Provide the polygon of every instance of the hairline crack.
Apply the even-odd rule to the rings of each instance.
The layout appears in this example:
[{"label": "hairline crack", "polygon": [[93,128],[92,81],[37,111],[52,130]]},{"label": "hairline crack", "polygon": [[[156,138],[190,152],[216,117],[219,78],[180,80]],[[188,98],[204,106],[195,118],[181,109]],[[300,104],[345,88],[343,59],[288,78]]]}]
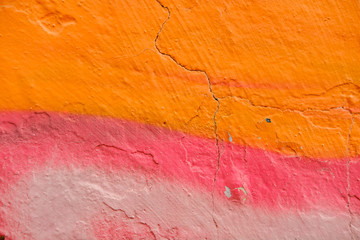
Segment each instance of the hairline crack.
[{"label": "hairline crack", "polygon": [[[168,15],[167,19],[163,22],[160,29],[157,34],[154,42],[156,50],[162,55],[167,57],[171,59],[172,61],[185,70],[191,72],[196,72],[204,74],[207,80],[208,84],[209,91],[212,96],[213,100],[216,101],[217,105],[216,109],[213,115],[214,129],[215,140],[217,151],[217,167],[213,180],[213,187],[211,197],[212,197],[213,207],[213,213],[215,208],[214,199],[215,184],[216,182],[218,173],[220,169],[220,160],[221,156],[219,142],[218,132],[218,128],[216,120],[216,116],[220,108],[220,101],[215,95],[213,91],[211,82],[210,78],[205,70],[196,69],[192,69],[188,67],[187,67],[180,63],[171,55],[162,51],[161,50],[158,46],[157,43],[160,35],[166,23],[170,20],[171,14],[169,8],[161,3],[160,0],[156,0],[156,1],[161,7],[167,11]],[[212,215],[214,223],[217,229],[218,226],[215,219],[214,218]]]}]

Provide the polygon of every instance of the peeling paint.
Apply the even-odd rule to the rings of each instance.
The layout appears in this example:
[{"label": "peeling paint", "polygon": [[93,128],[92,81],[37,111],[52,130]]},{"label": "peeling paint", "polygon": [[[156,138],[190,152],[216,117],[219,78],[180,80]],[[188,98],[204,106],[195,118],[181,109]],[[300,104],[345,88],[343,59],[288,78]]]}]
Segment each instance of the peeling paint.
[{"label": "peeling paint", "polygon": [[231,191],[229,187],[225,186],[225,192],[224,192],[227,197],[230,198],[231,196]]},{"label": "peeling paint", "polygon": [[246,196],[242,198],[242,202],[245,203],[247,198],[247,194],[248,196],[247,192],[244,187],[240,187],[236,188],[237,190],[242,191],[245,195]]},{"label": "peeling paint", "polygon": [[229,132],[228,131],[229,141],[230,142],[232,142],[232,138]]}]

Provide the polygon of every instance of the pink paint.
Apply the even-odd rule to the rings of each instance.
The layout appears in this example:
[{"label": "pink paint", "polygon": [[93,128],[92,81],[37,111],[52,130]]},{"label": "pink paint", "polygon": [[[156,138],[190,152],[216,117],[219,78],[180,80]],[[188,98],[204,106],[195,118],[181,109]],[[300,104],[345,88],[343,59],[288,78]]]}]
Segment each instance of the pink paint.
[{"label": "pink paint", "polygon": [[94,167],[87,167],[83,168],[71,167],[54,169],[50,167],[44,167],[23,175],[17,184],[13,185],[7,195],[2,196],[2,201],[11,202],[13,209],[5,213],[6,219],[6,225],[1,225],[0,230],[13,239],[34,239],[38,240],[59,239],[102,239],[236,239],[350,239],[348,224],[350,219],[348,214],[335,211],[273,211],[244,204],[240,205],[233,202],[217,198],[213,210],[213,202],[210,194],[204,193],[195,188],[182,186],[168,181],[154,178],[148,179],[143,175],[119,170],[111,173]]},{"label": "pink paint", "polygon": [[[214,214],[220,214],[219,223],[224,219],[224,209],[234,209],[234,215],[224,225],[231,225],[232,220],[246,208],[261,209],[261,213],[293,215],[299,212],[331,212],[337,216],[349,216],[347,192],[347,159],[308,159],[284,156],[268,151],[220,142],[221,155],[220,166],[214,187],[213,182],[217,168],[217,148],[214,140],[201,138],[162,128],[122,120],[90,116],[49,113],[10,112],[0,114],[0,160],[0,191],[2,196],[1,205],[0,231],[10,231],[8,226],[18,226],[23,213],[28,212],[30,217],[38,217],[37,207],[27,210],[21,199],[23,198],[30,203],[45,199],[39,206],[53,202],[53,198],[46,199],[42,194],[50,189],[60,189],[61,187],[50,187],[46,185],[57,180],[51,179],[38,184],[38,174],[47,176],[46,172],[69,172],[64,181],[69,181],[67,189],[75,188],[87,177],[87,171],[99,172],[105,176],[126,176],[127,182],[133,175],[145,180],[147,186],[157,186],[165,196],[175,195],[182,189],[188,192],[188,196],[200,195],[192,200],[195,207],[207,201],[206,209]],[[96,225],[103,221],[107,222],[106,226],[96,229],[96,239],[111,239],[108,237],[137,232],[141,235],[151,237],[154,233],[140,223],[113,216],[108,213],[101,214],[103,206],[83,217],[88,225],[90,215],[97,215],[99,219]],[[359,181],[357,177],[360,170],[360,165],[352,158],[349,174],[349,195],[353,226],[357,224],[360,206],[358,199]],[[187,225],[185,220],[174,219],[173,226],[178,222],[182,222],[181,228],[185,237],[208,236],[201,231],[193,235],[185,233],[196,231]],[[157,216],[158,221],[169,221],[165,212],[158,216],[143,212],[142,217],[154,229],[156,224],[151,219]],[[168,228],[164,230],[157,229],[156,235],[161,236],[174,234],[179,230]],[[122,208],[124,212],[134,211],[123,206],[133,207],[134,198],[129,198],[128,202],[122,203]],[[169,211],[188,206],[172,205],[175,200],[169,200],[167,207]],[[89,189],[97,189],[96,184],[85,187],[80,196],[87,196]],[[144,187],[138,187],[136,178],[131,188],[142,193]],[[78,208],[79,199],[68,202],[74,209]],[[83,172],[82,178],[74,179],[74,170]],[[111,188],[117,181],[104,179],[99,182],[107,182]],[[212,219],[203,224],[212,229],[214,223]],[[129,197],[129,193],[119,196],[115,194],[113,198]],[[107,197],[108,193],[100,192],[99,197]],[[40,214],[51,214],[51,210],[47,209]],[[225,230],[231,235],[237,226],[232,229]],[[159,210],[165,203],[157,205],[153,203]],[[248,219],[238,219],[243,225]],[[148,204],[145,198],[141,209]],[[214,202],[210,199],[214,188]],[[322,216],[316,220],[321,225]],[[161,184],[168,186],[164,191]],[[29,197],[32,193],[39,197]],[[189,209],[189,214],[197,211]],[[270,219],[266,226],[272,225]],[[99,175],[94,175],[96,182]],[[176,201],[184,201],[182,197]],[[118,225],[124,226],[119,230]],[[111,227],[110,221],[115,225]],[[62,214],[54,219],[59,219]]]},{"label": "pink paint", "polygon": [[[103,170],[111,172],[123,169],[130,172],[141,172],[149,178],[159,178],[164,179],[188,186],[194,186],[209,194],[213,189],[213,181],[217,167],[217,149],[214,140],[204,139],[165,129],[116,119],[87,116],[80,116],[50,113],[1,113],[0,118],[0,158],[5,160],[1,162],[1,190],[3,194],[22,174],[45,165],[54,168],[62,166],[95,166]],[[221,146],[222,154],[215,187],[216,194],[225,199],[225,185],[231,189],[231,197],[227,200],[253,205],[273,208],[302,209],[312,209],[317,208],[346,210],[346,192],[347,184],[346,159],[327,159],[316,160],[283,156],[272,152],[226,143]],[[352,164],[352,171],[359,171],[359,164]],[[353,188],[358,188],[359,184],[354,181]],[[353,202],[354,207],[359,203]],[[244,190],[236,189],[240,187]]]}]

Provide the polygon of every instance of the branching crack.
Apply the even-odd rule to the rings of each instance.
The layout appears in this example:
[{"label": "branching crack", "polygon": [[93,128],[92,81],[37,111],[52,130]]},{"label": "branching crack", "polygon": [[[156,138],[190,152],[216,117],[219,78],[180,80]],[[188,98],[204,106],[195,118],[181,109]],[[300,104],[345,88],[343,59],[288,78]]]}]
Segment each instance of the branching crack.
[{"label": "branching crack", "polygon": [[346,167],[347,175],[347,189],[346,187],[347,195],[347,206],[348,212],[350,216],[349,226],[350,236],[351,234],[351,239],[354,239],[354,234],[352,228],[353,219],[353,215],[351,210],[350,191],[350,151],[349,149],[350,143],[351,134],[354,122],[354,118],[352,116],[352,121],[349,129],[347,141],[347,156],[348,158]]},{"label": "branching crack", "polygon": [[[208,84],[209,91],[212,96],[213,100],[216,101],[217,105],[216,109],[213,115],[214,129],[215,140],[217,151],[217,167],[216,171],[214,175],[213,182],[212,200],[213,202],[213,212],[214,210],[214,193],[216,180],[218,173],[220,169],[220,158],[221,158],[219,142],[218,133],[218,128],[216,120],[216,116],[220,108],[220,101],[215,95],[213,91],[211,82],[210,78],[206,72],[206,71],[198,69],[192,69],[188,67],[185,66],[177,61],[175,57],[169,54],[162,51],[158,46],[158,40],[161,33],[166,23],[170,20],[171,14],[169,8],[161,3],[160,0],[156,0],[159,5],[164,9],[167,11],[168,15],[167,19],[162,23],[161,27],[156,36],[155,41],[154,40],[156,50],[162,55],[167,57],[169,58],[179,66],[185,70],[188,71],[192,72],[196,72],[204,74],[207,80]],[[213,220],[214,222],[216,227],[218,227],[216,221],[213,216]]]}]

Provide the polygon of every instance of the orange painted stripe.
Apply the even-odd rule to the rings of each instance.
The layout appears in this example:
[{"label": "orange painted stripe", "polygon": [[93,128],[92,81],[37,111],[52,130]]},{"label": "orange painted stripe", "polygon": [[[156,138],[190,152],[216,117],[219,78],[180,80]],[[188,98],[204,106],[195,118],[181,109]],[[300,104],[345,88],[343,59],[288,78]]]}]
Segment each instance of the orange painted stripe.
[{"label": "orange painted stripe", "polygon": [[[275,4],[271,1],[238,3],[234,5],[215,0],[211,5],[200,4],[196,6],[181,1],[176,6],[169,2],[163,2],[171,11],[170,20],[165,24],[159,38],[159,48],[187,68],[206,70],[213,84],[213,90],[220,102],[220,109],[216,116],[219,139],[229,141],[229,133],[233,142],[293,155],[315,157],[338,158],[357,155],[360,137],[358,110],[358,81],[360,74],[357,64],[360,60],[359,4],[347,1],[340,2],[323,0],[316,3],[284,1]],[[208,138],[215,138],[213,116],[218,104],[212,99],[205,74],[188,71],[167,57],[160,54],[155,47],[155,39],[169,13],[155,1],[115,1],[116,8],[110,8],[105,4],[90,2],[67,1],[56,3],[29,0],[19,2],[5,1],[0,8],[0,64],[1,85],[0,94],[0,110],[46,110],[118,117],[169,128]],[[307,11],[315,7],[318,11]]]}]

